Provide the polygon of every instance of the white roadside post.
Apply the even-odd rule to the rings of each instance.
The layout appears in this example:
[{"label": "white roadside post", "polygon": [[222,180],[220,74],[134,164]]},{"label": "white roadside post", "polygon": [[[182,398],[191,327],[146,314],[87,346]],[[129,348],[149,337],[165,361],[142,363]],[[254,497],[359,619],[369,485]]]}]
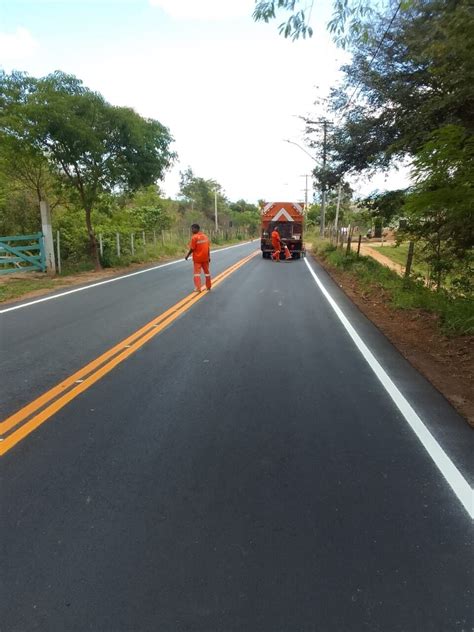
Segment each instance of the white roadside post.
[{"label": "white roadside post", "polygon": [[42,227],[42,231],[44,238],[44,244],[47,273],[52,276],[56,274],[56,265],[54,253],[54,243],[52,230],[51,215],[49,205],[47,201],[40,201],[40,208]]},{"label": "white roadside post", "polygon": [[57,234],[57,244],[56,242],[57,250],[57,266],[58,272],[60,275],[62,271],[61,260],[61,255],[60,236],[60,232],[58,229]]}]

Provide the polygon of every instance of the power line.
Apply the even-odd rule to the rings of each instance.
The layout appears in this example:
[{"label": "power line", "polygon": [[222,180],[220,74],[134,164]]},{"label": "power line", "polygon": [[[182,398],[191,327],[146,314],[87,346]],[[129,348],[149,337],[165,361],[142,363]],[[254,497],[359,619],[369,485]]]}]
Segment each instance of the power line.
[{"label": "power line", "polygon": [[[372,64],[380,51],[383,43],[395,20],[402,6],[402,2],[399,3],[385,31],[376,49],[369,62],[369,71],[371,68]],[[352,94],[349,99],[345,105],[342,109],[342,112],[348,108],[352,101],[361,84],[361,80],[359,80]]]}]

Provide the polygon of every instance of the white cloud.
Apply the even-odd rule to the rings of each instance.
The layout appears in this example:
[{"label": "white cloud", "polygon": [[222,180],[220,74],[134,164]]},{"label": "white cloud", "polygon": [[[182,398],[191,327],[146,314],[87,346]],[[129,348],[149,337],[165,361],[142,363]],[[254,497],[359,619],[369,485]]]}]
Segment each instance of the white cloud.
[{"label": "white cloud", "polygon": [[254,7],[254,0],[153,0],[149,0],[151,6],[157,7],[162,9],[173,18],[182,19],[217,20],[249,16],[251,15]]},{"label": "white cloud", "polygon": [[14,32],[10,33],[0,32],[0,59],[3,64],[7,64],[16,63],[30,57],[35,51],[38,44],[31,34],[26,28],[18,27]]}]

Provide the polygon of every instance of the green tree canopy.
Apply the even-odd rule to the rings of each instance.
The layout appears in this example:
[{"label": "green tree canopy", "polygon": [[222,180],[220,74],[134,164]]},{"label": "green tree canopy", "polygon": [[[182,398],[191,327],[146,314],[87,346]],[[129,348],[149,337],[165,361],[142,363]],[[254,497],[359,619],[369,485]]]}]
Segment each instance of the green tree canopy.
[{"label": "green tree canopy", "polygon": [[192,169],[189,167],[184,171],[180,173],[180,190],[179,195],[183,202],[183,210],[186,208],[203,215],[209,219],[214,219],[215,200],[215,196],[217,192],[217,207],[219,212],[227,211],[227,200],[222,189],[221,185],[214,180],[201,178],[195,175]]},{"label": "green tree canopy", "polygon": [[[280,15],[285,16],[278,26],[279,33],[285,37],[295,39],[312,37],[313,30],[310,24],[312,14],[318,10],[317,0],[306,1],[300,0],[257,0],[253,15],[254,21],[262,21],[267,23],[275,19]],[[327,26],[337,42],[343,46],[347,45],[348,40],[361,39],[367,36],[366,32],[365,21],[368,16],[372,14],[374,9],[370,0],[333,0],[333,15]]]},{"label": "green tree canopy", "polygon": [[359,171],[388,167],[394,159],[415,155],[420,148],[441,125],[458,125],[472,133],[474,124],[474,16],[468,0],[429,0],[415,3],[390,23],[389,16],[378,17],[370,26],[370,38],[354,45],[352,62],[343,67],[345,82],[343,86],[333,91],[331,101],[333,110],[342,116],[342,122],[336,126],[330,137],[330,150],[340,172]]},{"label": "green tree canopy", "polygon": [[156,120],[145,119],[129,108],[111,106],[100,94],[87,89],[77,77],[58,72],[41,79],[34,79],[20,74],[0,75],[0,139],[20,143],[38,156],[46,159],[51,170],[63,184],[71,199],[84,210],[91,251],[96,267],[100,267],[97,246],[91,219],[91,213],[101,194],[114,191],[132,191],[161,179],[175,157],[170,148],[172,140],[169,130]]}]

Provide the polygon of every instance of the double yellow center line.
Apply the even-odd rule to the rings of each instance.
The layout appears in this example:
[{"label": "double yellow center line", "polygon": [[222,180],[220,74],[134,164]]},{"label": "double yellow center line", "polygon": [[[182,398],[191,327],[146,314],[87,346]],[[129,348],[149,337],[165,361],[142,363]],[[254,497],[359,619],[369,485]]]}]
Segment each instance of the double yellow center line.
[{"label": "double yellow center line", "polygon": [[[0,456],[7,452],[77,396],[89,388],[119,364],[171,324],[184,313],[205,296],[204,292],[190,294],[128,337],[22,408],[12,415],[0,422]],[[213,287],[217,286],[238,269],[244,265],[258,253],[255,252],[228,268],[213,280]]]}]

